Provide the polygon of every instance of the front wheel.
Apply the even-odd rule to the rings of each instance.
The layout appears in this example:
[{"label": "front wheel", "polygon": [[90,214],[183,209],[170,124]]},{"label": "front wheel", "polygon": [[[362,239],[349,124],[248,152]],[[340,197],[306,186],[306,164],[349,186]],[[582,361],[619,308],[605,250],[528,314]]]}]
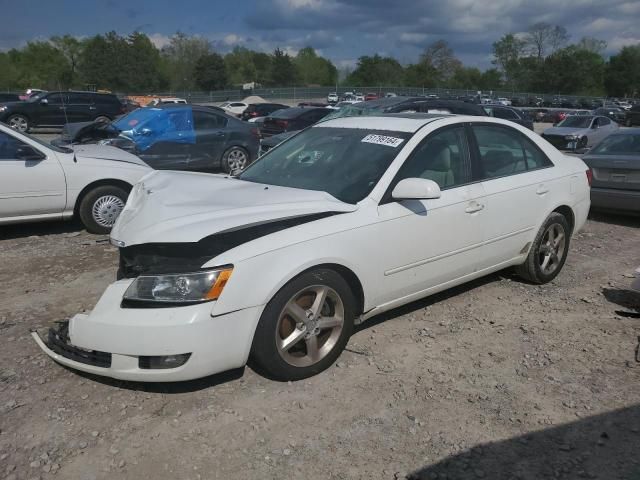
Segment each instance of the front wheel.
[{"label": "front wheel", "polygon": [[83,224],[90,233],[103,234],[109,233],[117,218],[123,210],[127,200],[128,194],[125,190],[119,187],[106,185],[97,187],[86,194],[81,201],[79,207],[79,215]]},{"label": "front wheel", "polygon": [[526,280],[539,284],[547,283],[553,280],[560,272],[566,260],[570,241],[571,229],[565,216],[554,211],[546,220],[540,229],[533,242],[526,260],[523,264],[516,267],[517,274]]},{"label": "front wheel", "polygon": [[110,122],[111,120],[110,118],[104,115],[102,115],[95,118],[95,122],[106,123]]},{"label": "front wheel", "polygon": [[11,128],[20,132],[25,133],[29,131],[30,126],[29,121],[26,117],[22,115],[17,114],[9,117],[7,123]]},{"label": "front wheel", "polygon": [[235,146],[224,152],[222,159],[222,168],[225,173],[233,175],[240,173],[249,163],[249,155],[243,148]]},{"label": "front wheel", "polygon": [[254,336],[251,352],[252,360],[259,371],[276,380],[300,380],[321,372],[333,364],[345,347],[353,330],[355,314],[355,301],[352,291],[343,277],[333,270],[319,268],[305,273],[293,279],[280,290],[265,307]]}]

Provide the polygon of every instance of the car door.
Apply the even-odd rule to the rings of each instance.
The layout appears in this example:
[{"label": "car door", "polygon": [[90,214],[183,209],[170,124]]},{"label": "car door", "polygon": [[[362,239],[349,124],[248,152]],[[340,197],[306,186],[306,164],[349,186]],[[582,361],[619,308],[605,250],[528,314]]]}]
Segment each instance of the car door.
[{"label": "car door", "polygon": [[55,126],[62,126],[68,123],[67,118],[68,95],[63,93],[51,93],[45,97],[46,101],[45,104],[41,102],[38,108],[39,120],[36,120],[38,125]]},{"label": "car door", "polygon": [[484,190],[487,213],[484,218],[486,234],[485,245],[480,256],[483,268],[490,268],[518,257],[525,250],[547,213],[552,209],[551,204],[552,190],[559,187],[554,181],[552,163],[546,155],[526,136],[516,129],[505,125],[473,122],[471,126],[473,151],[476,159]]},{"label": "car door", "polygon": [[66,105],[66,119],[68,123],[77,122],[83,122],[92,120],[92,112],[95,108],[92,101],[91,94],[87,93],[80,93],[72,92],[67,95],[68,102]]},{"label": "car door", "polygon": [[[66,199],[66,185],[64,173],[60,164],[54,154],[47,156],[41,151],[32,147],[15,136],[0,130],[0,219],[5,219],[13,217],[32,216],[62,213],[65,207]],[[41,158],[35,158],[34,153],[41,153]]]},{"label": "car door", "polygon": [[136,142],[138,156],[154,169],[184,170],[188,168],[188,161],[196,141],[193,124],[192,110],[190,106],[172,107],[166,109],[166,114],[158,116],[156,121],[151,122],[147,127],[141,127],[140,132],[143,137]]},{"label": "car door", "polygon": [[[473,182],[469,145],[464,124],[442,128],[430,134],[417,146],[398,172],[378,208],[379,224],[376,240],[381,247],[380,255],[371,261],[379,262],[383,287],[381,291],[383,303],[408,296],[474,273],[478,266],[478,253],[483,241],[485,213],[482,184]],[[395,201],[390,193],[401,179],[418,177],[434,180],[441,187],[441,197],[437,199]]]},{"label": "car door", "polygon": [[187,168],[191,170],[210,170],[219,167],[222,156],[224,152],[226,143],[229,137],[229,131],[227,127],[228,119],[221,115],[213,113],[194,110],[193,117],[195,129],[195,144],[189,146],[189,151],[188,164]]}]

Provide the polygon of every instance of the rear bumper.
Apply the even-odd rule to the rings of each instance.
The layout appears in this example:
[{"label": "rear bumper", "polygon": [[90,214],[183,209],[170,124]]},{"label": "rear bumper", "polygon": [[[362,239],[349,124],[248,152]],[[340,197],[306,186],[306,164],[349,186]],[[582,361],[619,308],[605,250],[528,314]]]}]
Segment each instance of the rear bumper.
[{"label": "rear bumper", "polygon": [[634,190],[609,189],[592,187],[591,192],[591,203],[594,208],[598,208],[612,210],[627,211],[640,212],[640,190]]}]

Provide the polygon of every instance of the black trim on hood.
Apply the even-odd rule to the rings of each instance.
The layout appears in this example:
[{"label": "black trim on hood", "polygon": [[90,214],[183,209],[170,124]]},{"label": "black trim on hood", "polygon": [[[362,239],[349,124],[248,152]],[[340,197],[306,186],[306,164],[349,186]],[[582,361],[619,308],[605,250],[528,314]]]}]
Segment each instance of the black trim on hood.
[{"label": "black trim on hood", "polygon": [[273,233],[341,213],[331,211],[281,219],[238,227],[220,232],[203,238],[196,242],[166,243],[149,243],[120,248],[120,261],[117,278],[134,278],[140,275],[182,273],[199,271],[204,264],[216,256],[240,245]]}]

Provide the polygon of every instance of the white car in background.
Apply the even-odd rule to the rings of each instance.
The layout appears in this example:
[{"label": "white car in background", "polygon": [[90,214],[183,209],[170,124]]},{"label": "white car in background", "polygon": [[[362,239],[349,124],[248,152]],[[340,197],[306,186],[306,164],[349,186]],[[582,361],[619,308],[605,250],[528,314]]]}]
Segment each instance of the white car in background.
[{"label": "white car in background", "polygon": [[339,97],[337,93],[335,92],[331,92],[333,93],[329,93],[327,97],[327,103],[336,103],[339,101]]},{"label": "white car in background", "polygon": [[186,99],[179,98],[175,97],[164,97],[160,98],[155,98],[145,105],[145,107],[155,107],[160,105],[171,104],[186,104],[188,103]]},{"label": "white car in background", "polygon": [[227,113],[231,115],[239,117],[244,111],[248,106],[248,104],[243,102],[223,102],[219,107],[223,109]]},{"label": "white car in background", "polygon": [[511,106],[512,104],[511,100],[508,99],[504,97],[500,97],[497,99],[497,103],[504,106]]},{"label": "white car in background", "polygon": [[41,220],[56,220],[69,219],[77,214],[89,232],[108,233],[125,205],[130,190],[137,181],[152,169],[136,156],[118,148],[98,145],[84,145],[71,148],[57,147],[0,124],[0,225]]},{"label": "white car in background", "polygon": [[157,172],[145,178],[134,189],[111,234],[111,242],[120,248],[119,280],[109,286],[91,313],[75,315],[68,324],[51,330],[44,340],[34,332],[34,339],[47,354],[63,365],[90,373],[122,379],[146,381],[188,380],[243,366],[250,356],[258,370],[271,378],[296,381],[327,369],[340,355],[356,325],[383,312],[507,267],[514,267],[521,276],[534,284],[553,281],[565,263],[572,235],[583,227],[589,210],[589,170],[578,157],[565,156],[533,132],[514,123],[490,117],[397,114],[384,116],[338,118],[321,122],[284,141],[235,177],[182,172]]}]

